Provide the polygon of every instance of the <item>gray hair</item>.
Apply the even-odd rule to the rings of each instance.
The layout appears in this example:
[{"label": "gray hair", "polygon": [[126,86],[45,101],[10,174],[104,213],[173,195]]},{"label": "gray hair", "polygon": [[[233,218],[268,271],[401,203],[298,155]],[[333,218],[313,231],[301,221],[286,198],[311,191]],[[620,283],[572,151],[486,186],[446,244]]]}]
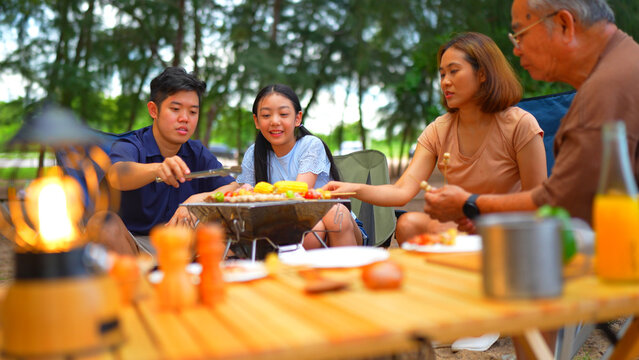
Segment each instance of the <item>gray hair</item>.
[{"label": "gray hair", "polygon": [[611,23],[615,23],[615,17],[613,12],[606,0],[528,0],[528,4],[529,8],[535,11],[541,16],[555,12],[564,9],[568,11],[585,27],[589,27],[600,21],[605,20]]}]

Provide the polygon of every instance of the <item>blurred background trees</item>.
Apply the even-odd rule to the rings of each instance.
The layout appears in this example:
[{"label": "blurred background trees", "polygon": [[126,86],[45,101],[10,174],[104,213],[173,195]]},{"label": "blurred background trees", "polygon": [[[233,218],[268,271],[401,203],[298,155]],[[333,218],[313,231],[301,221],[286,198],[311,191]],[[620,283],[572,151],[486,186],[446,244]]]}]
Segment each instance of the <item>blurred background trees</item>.
[{"label": "blurred background trees", "polygon": [[[360,140],[364,145],[383,149],[390,157],[403,157],[426,125],[443,111],[439,103],[439,78],[435,58],[438,47],[457,32],[478,31],[491,36],[507,56],[521,77],[526,97],[569,90],[565,85],[533,81],[518,64],[506,35],[510,29],[510,0],[404,0],[390,1],[368,0],[118,0],[3,0],[0,6],[0,31],[3,45],[0,49],[0,75],[4,79],[2,85],[20,96],[0,103],[1,138],[6,138],[18,128],[25,112],[47,98],[72,109],[92,127],[107,131],[120,132],[151,124],[145,108],[150,80],[166,66],[178,65],[196,73],[209,84],[196,136],[206,144],[212,141],[225,143],[242,151],[253,141],[255,133],[250,111],[255,94],[266,83],[280,82],[291,85],[302,99],[305,116],[321,119],[331,115],[332,131],[321,135],[335,150],[343,140]],[[620,28],[639,39],[639,26],[635,20],[639,14],[639,3],[634,0],[610,0]],[[356,99],[356,115],[324,114],[318,104],[323,93],[328,98],[339,90]],[[364,119],[369,112],[365,100],[372,94],[384,103],[375,112],[372,126]],[[383,129],[375,139],[371,139],[373,129]]]}]

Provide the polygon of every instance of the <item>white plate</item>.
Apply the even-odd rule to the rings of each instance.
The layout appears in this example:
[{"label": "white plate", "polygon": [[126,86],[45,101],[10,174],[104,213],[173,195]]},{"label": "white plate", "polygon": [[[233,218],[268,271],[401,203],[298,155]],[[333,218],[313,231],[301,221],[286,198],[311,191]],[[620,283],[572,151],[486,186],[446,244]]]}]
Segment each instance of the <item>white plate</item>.
[{"label": "white plate", "polygon": [[222,267],[223,279],[227,282],[242,282],[249,281],[266,277],[268,274],[263,262],[252,262],[249,260],[232,260],[223,262],[220,266]]},{"label": "white plate", "polygon": [[[192,278],[193,283],[198,283],[199,279],[198,276],[202,270],[201,264],[197,263],[191,263],[186,266],[186,272],[190,274]],[[163,278],[164,274],[161,270],[155,270],[148,274],[148,279],[151,284],[157,284],[161,282]]]},{"label": "white plate", "polygon": [[[242,282],[249,281],[265,277],[267,274],[266,268],[262,262],[252,262],[249,260],[233,260],[221,263],[222,275],[225,282]],[[196,284],[199,282],[199,275],[202,269],[201,264],[197,263],[192,263],[186,266],[187,273],[191,274],[193,283]],[[149,282],[153,284],[157,284],[161,282],[164,275],[161,270],[155,270],[148,275]]]},{"label": "white plate", "polygon": [[280,261],[286,264],[296,266],[301,265],[305,265],[317,268],[342,268],[357,267],[384,260],[388,258],[389,254],[385,249],[381,248],[358,246],[350,246],[346,247],[341,247],[325,248],[307,251],[303,253],[299,253],[294,256],[286,256],[286,253],[279,253]]},{"label": "white plate", "polygon": [[476,252],[481,251],[482,247],[481,237],[478,235],[458,235],[455,239],[455,245],[449,245],[436,244],[432,245],[419,245],[407,242],[402,244],[402,248],[406,250],[431,253],[445,253],[468,252]]}]

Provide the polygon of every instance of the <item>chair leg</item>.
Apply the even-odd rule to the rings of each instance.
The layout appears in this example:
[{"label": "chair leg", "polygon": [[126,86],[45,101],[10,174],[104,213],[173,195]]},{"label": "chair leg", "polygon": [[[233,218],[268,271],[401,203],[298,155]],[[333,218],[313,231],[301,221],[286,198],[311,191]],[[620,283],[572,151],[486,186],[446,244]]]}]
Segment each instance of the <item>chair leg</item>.
[{"label": "chair leg", "polygon": [[619,331],[617,337],[620,339],[615,347],[610,347],[603,356],[602,359],[618,360],[636,358],[639,354],[639,344],[636,340],[639,336],[639,317],[634,316],[627,319]]}]

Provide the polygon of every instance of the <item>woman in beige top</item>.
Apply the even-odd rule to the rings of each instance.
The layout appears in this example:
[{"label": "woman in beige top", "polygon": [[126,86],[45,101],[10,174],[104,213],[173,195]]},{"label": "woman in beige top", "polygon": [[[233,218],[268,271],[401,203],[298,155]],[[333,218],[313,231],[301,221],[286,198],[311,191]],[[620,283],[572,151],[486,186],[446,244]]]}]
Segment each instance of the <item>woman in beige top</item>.
[{"label": "woman in beige top", "polygon": [[[470,32],[459,35],[440,47],[438,57],[443,103],[448,112],[429,124],[420,136],[414,155],[407,169],[395,184],[375,186],[354,183],[330,182],[323,188],[336,192],[355,192],[358,199],[375,205],[396,207],[406,205],[420,190],[420,182],[429,178],[436,164],[449,183],[459,185],[473,193],[506,193],[532,189],[546,178],[546,159],[542,140],[543,132],[534,117],[526,111],[513,106],[521,99],[522,89],[510,65],[493,40],[482,34]],[[396,239],[400,244],[415,235],[427,232],[439,232],[455,226],[453,222],[444,224],[431,219],[424,212],[410,212],[401,216],[398,221]],[[455,222],[468,229],[468,218],[460,218]]]}]

